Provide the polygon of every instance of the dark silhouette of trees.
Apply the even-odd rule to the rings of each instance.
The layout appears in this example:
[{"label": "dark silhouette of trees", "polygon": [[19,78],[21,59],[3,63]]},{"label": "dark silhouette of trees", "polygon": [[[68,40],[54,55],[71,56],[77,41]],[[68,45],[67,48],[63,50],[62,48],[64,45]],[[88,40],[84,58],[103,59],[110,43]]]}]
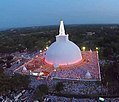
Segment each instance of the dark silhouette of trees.
[{"label": "dark silhouette of trees", "polygon": [[0,75],[3,74],[3,70],[4,71],[2,67],[0,67]]},{"label": "dark silhouette of trees", "polygon": [[28,86],[30,82],[29,76],[17,75],[11,77],[7,76],[2,73],[1,75],[0,73],[0,94],[7,94],[9,90],[18,90],[26,88],[28,88]]},{"label": "dark silhouette of trees", "polygon": [[64,84],[62,82],[58,82],[55,87],[55,90],[58,92],[62,91],[64,88]]},{"label": "dark silhouette of trees", "polygon": [[40,84],[42,85],[38,86],[34,96],[34,99],[40,100],[42,102],[43,100],[44,95],[46,95],[47,94],[49,89],[47,85],[45,84]]}]

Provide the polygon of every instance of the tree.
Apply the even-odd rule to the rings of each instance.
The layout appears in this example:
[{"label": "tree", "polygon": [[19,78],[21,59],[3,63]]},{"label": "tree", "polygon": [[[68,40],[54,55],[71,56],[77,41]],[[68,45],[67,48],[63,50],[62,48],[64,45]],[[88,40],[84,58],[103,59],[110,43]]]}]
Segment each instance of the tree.
[{"label": "tree", "polygon": [[25,75],[22,75],[18,74],[20,75],[16,75],[11,78],[11,82],[14,83],[11,85],[17,89],[26,88],[27,88],[30,82],[30,77]]},{"label": "tree", "polygon": [[28,88],[28,86],[30,82],[30,80],[28,76],[18,75],[13,76],[11,77],[7,76],[4,74],[0,74],[0,94],[4,94],[2,93],[7,94],[9,90],[17,90],[25,88]]},{"label": "tree", "polygon": [[4,69],[0,67],[0,74],[2,74],[4,70]]},{"label": "tree", "polygon": [[39,91],[43,92],[45,94],[49,93],[48,92],[48,86],[45,84],[43,84],[39,86]]},{"label": "tree", "polygon": [[45,94],[47,94],[49,89],[48,90],[48,86],[46,84],[42,84],[39,86],[38,87],[35,93],[34,99],[36,99],[42,101]]},{"label": "tree", "polygon": [[55,87],[55,90],[58,92],[62,91],[64,88],[64,84],[62,82],[58,82]]}]

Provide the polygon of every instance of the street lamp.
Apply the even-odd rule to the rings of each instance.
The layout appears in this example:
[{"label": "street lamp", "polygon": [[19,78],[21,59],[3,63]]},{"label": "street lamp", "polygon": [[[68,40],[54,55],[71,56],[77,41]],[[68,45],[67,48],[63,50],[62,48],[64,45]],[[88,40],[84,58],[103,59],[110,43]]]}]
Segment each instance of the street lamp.
[{"label": "street lamp", "polygon": [[48,49],[48,46],[45,48]]},{"label": "street lamp", "polygon": [[96,46],[96,50],[99,50],[98,46],[97,48]]},{"label": "street lamp", "polygon": [[40,50],[40,53],[42,53],[42,50]]},{"label": "street lamp", "polygon": [[86,47],[82,47],[82,50],[85,51],[86,49]]},{"label": "street lamp", "polygon": [[102,102],[106,101],[105,100],[104,98],[100,97],[99,96],[99,101]]},{"label": "street lamp", "polygon": [[97,54],[99,49],[97,46],[96,49]]}]

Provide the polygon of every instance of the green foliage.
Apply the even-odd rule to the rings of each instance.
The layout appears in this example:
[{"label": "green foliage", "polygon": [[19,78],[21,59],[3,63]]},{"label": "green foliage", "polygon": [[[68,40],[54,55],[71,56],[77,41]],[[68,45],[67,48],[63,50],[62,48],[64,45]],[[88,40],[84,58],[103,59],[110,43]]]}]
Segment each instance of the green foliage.
[{"label": "green foliage", "polygon": [[2,69],[4,68],[0,67],[0,76],[2,74],[4,70]]},{"label": "green foliage", "polygon": [[62,82],[58,82],[55,87],[55,90],[58,92],[62,91],[64,88],[64,84]]},{"label": "green foliage", "polygon": [[0,94],[4,94],[3,93],[7,94],[9,90],[17,90],[27,88],[30,82],[29,76],[17,75],[10,77],[3,74],[0,74]]},{"label": "green foliage", "polygon": [[39,86],[38,87],[35,94],[34,99],[38,99],[42,101],[43,100],[43,96],[48,93],[48,89],[49,90],[47,85],[46,84],[42,84]]},{"label": "green foliage", "polygon": [[[0,32],[1,33],[0,38],[0,52],[6,53],[4,52],[10,52],[21,51],[27,48],[30,51],[32,51],[40,49],[43,49],[47,46],[45,45],[50,45],[54,40],[55,42],[55,36],[58,32],[58,27],[56,26],[46,26],[46,27],[22,28],[15,29],[9,30],[4,31]],[[66,29],[69,34],[69,38],[79,46],[79,47],[86,46],[87,51],[88,50],[93,49],[91,50],[95,50],[96,45],[97,46],[100,48],[101,56],[102,54],[106,57],[109,56],[105,54],[106,50],[108,50],[112,51],[112,53],[118,53],[119,55],[119,29],[117,28],[111,29],[110,27],[116,25],[70,25],[66,27]],[[87,35],[87,32],[95,32],[95,34],[93,35]],[[109,51],[107,52],[111,53]],[[117,24],[116,26],[118,26]],[[101,57],[103,57],[102,55]],[[105,51],[102,51],[103,50]]]},{"label": "green foliage", "polygon": [[48,92],[48,86],[45,84],[43,84],[38,87],[40,92],[44,93],[45,94],[49,93]]}]

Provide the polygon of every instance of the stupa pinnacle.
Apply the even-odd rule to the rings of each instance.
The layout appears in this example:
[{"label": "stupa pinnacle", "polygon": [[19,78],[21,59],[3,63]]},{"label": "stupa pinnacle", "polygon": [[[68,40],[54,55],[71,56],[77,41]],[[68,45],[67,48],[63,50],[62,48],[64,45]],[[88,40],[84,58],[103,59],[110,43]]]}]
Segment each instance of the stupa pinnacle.
[{"label": "stupa pinnacle", "polygon": [[61,19],[60,24],[59,35],[65,35],[65,33],[64,24],[62,20]]}]

